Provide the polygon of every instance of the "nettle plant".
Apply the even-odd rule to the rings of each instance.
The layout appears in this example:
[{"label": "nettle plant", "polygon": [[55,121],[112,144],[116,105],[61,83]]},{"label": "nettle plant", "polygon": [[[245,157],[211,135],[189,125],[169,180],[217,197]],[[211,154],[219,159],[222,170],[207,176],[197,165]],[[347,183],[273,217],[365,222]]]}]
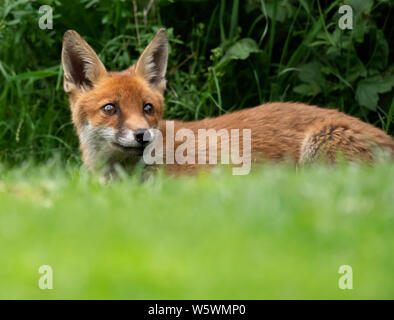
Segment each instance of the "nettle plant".
[{"label": "nettle plant", "polygon": [[[319,1],[265,1],[262,9],[270,19],[270,29],[276,28],[275,37],[279,38],[275,45],[279,45],[280,49],[273,52],[280,55],[279,61],[268,52],[270,62],[274,64],[273,71],[270,75],[273,81],[270,86],[270,97],[301,100],[310,103],[315,103],[324,106],[338,108],[345,112],[359,116],[389,131],[394,109],[393,97],[394,75],[394,66],[389,54],[390,49],[387,37],[391,34],[389,16],[388,12],[393,9],[393,5],[383,1],[363,0],[350,0],[329,2]],[[342,15],[338,12],[340,7],[345,4],[351,6],[353,13],[353,30],[342,30],[337,24]],[[287,28],[288,32],[284,41],[280,40],[282,34]],[[290,82],[291,88],[284,87],[284,82]],[[284,88],[292,92],[281,95]],[[253,5],[263,3],[258,1],[249,1]]]},{"label": "nettle plant", "polygon": [[[388,131],[392,130],[391,124],[394,111],[393,95],[394,77],[393,72],[394,66],[390,56],[389,38],[390,32],[389,10],[393,10],[393,5],[387,2],[367,0],[333,1],[272,1],[249,0],[244,2],[234,1],[219,1],[207,22],[198,24],[191,31],[194,36],[189,48],[193,65],[187,74],[181,75],[184,69],[180,68],[178,77],[188,79],[187,90],[178,87],[180,93],[177,104],[173,109],[180,110],[179,104],[185,106],[183,115],[188,114],[192,117],[210,116],[237,109],[248,107],[269,101],[299,101],[337,109],[360,117]],[[345,3],[353,8],[353,30],[343,30],[337,25],[341,16],[338,9]],[[212,38],[216,40],[217,45],[206,52],[206,43],[213,44]],[[194,108],[186,101],[193,101]],[[217,23],[212,26],[212,20]],[[196,96],[190,93],[196,91]]]},{"label": "nettle plant", "polygon": [[[366,119],[369,111],[375,111],[380,118],[382,126],[387,130],[390,121],[383,118],[392,117],[393,107],[393,94],[392,89],[394,85],[393,65],[389,66],[389,45],[383,30],[388,22],[389,14],[382,20],[383,26],[378,27],[373,17],[373,11],[378,7],[379,3],[374,4],[372,0],[354,0],[343,2],[353,7],[353,30],[342,30],[337,26],[340,15],[337,10],[338,6],[331,6],[321,17],[319,21],[322,26],[314,38],[307,43],[314,55],[311,61],[299,67],[298,76],[302,83],[292,89],[303,96],[310,96],[312,100],[320,95],[324,96],[329,105],[339,107],[348,113],[358,113],[355,108],[359,107],[360,115]],[[327,20],[331,11],[336,12]],[[382,93],[389,93],[383,97]],[[356,100],[357,106],[352,102]],[[386,112],[392,112],[389,116]]]}]

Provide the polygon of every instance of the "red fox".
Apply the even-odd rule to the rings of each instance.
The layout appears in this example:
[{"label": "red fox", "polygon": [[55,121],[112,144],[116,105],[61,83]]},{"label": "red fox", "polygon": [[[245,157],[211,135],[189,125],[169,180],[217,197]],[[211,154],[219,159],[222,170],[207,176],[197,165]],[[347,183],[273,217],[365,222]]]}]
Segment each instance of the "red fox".
[{"label": "red fox", "polygon": [[[66,32],[63,39],[62,62],[64,73],[64,90],[69,96],[72,118],[79,138],[84,164],[93,169],[103,165],[108,168],[113,168],[117,163],[127,169],[133,166],[143,158],[144,151],[160,136],[165,146],[161,150],[166,170],[171,173],[179,173],[194,170],[209,165],[214,162],[207,163],[208,153],[220,154],[219,160],[229,160],[223,152],[225,143],[230,143],[232,149],[244,149],[244,159],[253,162],[264,159],[277,161],[290,158],[301,164],[323,159],[334,163],[339,151],[346,159],[373,162],[375,148],[387,149],[392,157],[394,153],[394,140],[381,130],[356,118],[331,109],[325,109],[300,103],[284,102],[269,103],[223,115],[219,117],[187,122],[163,120],[164,100],[163,96],[166,86],[165,76],[168,56],[168,44],[165,29],[160,29],[134,65],[120,73],[107,71],[95,52],[77,32],[71,30]],[[204,129],[217,134],[214,138],[221,138],[216,150],[211,150],[205,139],[210,138],[209,134],[204,136],[202,141],[195,138]],[[185,151],[189,152],[188,162],[183,156]],[[172,127],[173,132],[170,136],[166,127]],[[174,161],[174,156],[180,156],[181,161]],[[170,141],[172,148],[166,146]],[[247,144],[250,149],[245,151]]]}]

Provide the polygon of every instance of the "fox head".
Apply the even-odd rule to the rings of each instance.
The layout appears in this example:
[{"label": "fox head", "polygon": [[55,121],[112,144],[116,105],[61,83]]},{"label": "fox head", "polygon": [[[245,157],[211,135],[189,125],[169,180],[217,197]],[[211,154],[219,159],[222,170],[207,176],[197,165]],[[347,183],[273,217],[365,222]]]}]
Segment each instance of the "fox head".
[{"label": "fox head", "polygon": [[78,33],[70,30],[66,32],[63,39],[62,58],[62,64],[64,72],[64,90],[69,96],[73,122],[79,137],[84,163],[91,168],[111,162],[136,161],[141,157],[144,147],[154,140],[156,129],[163,114],[164,104],[163,94],[166,86],[165,76],[168,57],[168,43],[165,29],[160,29],[134,65],[122,72],[108,72],[94,51]]}]

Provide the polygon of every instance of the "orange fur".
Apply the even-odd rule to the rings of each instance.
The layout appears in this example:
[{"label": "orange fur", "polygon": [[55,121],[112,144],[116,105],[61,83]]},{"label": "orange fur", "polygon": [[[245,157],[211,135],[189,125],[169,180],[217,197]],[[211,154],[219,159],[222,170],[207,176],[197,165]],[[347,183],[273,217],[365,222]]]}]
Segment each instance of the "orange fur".
[{"label": "orange fur", "polygon": [[[144,80],[127,72],[120,72],[116,73],[110,73],[97,81],[94,88],[87,93],[78,95],[70,106],[73,111],[73,122],[78,129],[85,120],[89,119],[93,125],[102,125],[109,126],[116,129],[118,120],[116,117],[108,117],[98,110],[107,103],[116,102],[120,107],[127,126],[132,129],[148,127],[156,127],[163,114],[164,104],[163,96],[158,92],[150,89]],[[153,115],[143,115],[141,106],[145,102],[151,102],[155,107]]]},{"label": "orange fur", "polygon": [[[234,112],[215,118],[209,118],[198,121],[187,122],[175,121],[175,133],[182,129],[190,129],[197,135],[198,129],[240,129],[239,147],[242,151],[242,129],[251,129],[251,163],[263,159],[278,161],[290,158],[299,163],[307,163],[322,159],[334,162],[339,151],[346,159],[372,162],[375,148],[387,149],[394,155],[394,140],[381,130],[356,118],[347,115],[335,110],[289,102],[276,102]],[[69,93],[73,122],[79,135],[83,125],[88,121],[93,126],[105,126],[119,131],[120,121],[118,117],[122,117],[121,125],[132,130],[143,128],[159,128],[163,134],[164,139],[168,140],[165,128],[166,120],[162,120],[164,105],[163,95],[165,80],[158,74],[154,73],[155,69],[148,69],[154,57],[150,52],[164,45],[164,33],[160,31],[134,67],[122,72],[104,72],[101,65],[97,71],[89,63],[96,60],[86,42],[75,33],[66,34],[65,39],[70,36],[74,41],[64,44],[64,63],[68,62],[67,57],[71,56],[70,61],[80,54],[73,46],[81,46],[86,54],[88,62],[85,67],[90,69],[91,78],[85,79],[83,72],[75,82],[77,86],[79,81],[85,81],[86,85],[76,89],[73,82],[67,83],[74,70],[65,75],[65,89]],[[191,172],[210,165],[186,164],[173,164],[165,166],[169,173]],[[117,103],[122,111],[118,116],[108,117],[99,110],[105,103]],[[150,115],[143,114],[141,105],[148,102],[154,106],[154,112]],[[200,146],[196,143],[189,147],[196,152],[195,158],[197,163],[197,151]],[[173,141],[176,148],[185,141]],[[82,153],[85,153],[86,146],[81,142]],[[160,57],[157,63],[163,63],[165,57]],[[79,69],[79,65],[75,63],[70,67]],[[89,161],[84,154],[84,162],[90,165]],[[219,155],[222,141],[218,142]],[[136,159],[129,159],[134,164]],[[93,85],[89,90],[90,81]]]}]

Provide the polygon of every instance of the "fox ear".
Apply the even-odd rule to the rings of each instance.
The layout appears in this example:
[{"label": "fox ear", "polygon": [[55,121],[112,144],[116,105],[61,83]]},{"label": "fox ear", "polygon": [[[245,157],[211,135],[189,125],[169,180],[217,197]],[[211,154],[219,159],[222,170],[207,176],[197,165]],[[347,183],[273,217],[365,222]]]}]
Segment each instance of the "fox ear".
[{"label": "fox ear", "polygon": [[72,30],[68,30],[64,35],[63,39],[62,58],[62,64],[64,72],[64,90],[68,93],[76,89],[83,91],[86,91],[92,88],[97,79],[106,73],[106,69],[94,51],[78,33]]},{"label": "fox ear", "polygon": [[145,49],[138,60],[135,66],[135,70],[136,74],[144,78],[149,84],[152,88],[157,89],[162,92],[164,92],[166,85],[165,75],[166,73],[168,57],[168,44],[167,37],[165,29],[159,29],[155,36],[149,44]]}]

